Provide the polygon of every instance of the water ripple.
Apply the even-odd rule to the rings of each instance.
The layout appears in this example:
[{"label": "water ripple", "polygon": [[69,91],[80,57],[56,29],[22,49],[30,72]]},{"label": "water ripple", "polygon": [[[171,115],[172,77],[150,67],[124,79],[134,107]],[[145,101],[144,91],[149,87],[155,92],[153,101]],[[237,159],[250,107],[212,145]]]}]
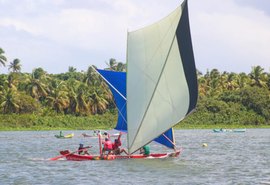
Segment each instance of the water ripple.
[{"label": "water ripple", "polygon": [[[49,161],[48,159],[59,155],[58,151],[65,149],[76,150],[79,143],[83,142],[86,145],[92,145],[91,152],[98,151],[97,139],[93,138],[83,138],[79,136],[85,131],[69,131],[75,133],[75,137],[68,140],[61,140],[54,138],[56,131],[1,132],[0,142],[1,146],[0,151],[0,185],[7,185],[12,184],[27,185],[38,184],[42,185],[53,184],[69,184],[73,185],[96,184],[163,184],[169,184],[173,185],[178,184],[184,185],[203,184],[231,185],[238,184],[270,184],[270,170],[269,166],[270,162],[270,129],[250,129],[245,133],[214,133],[209,130],[175,130],[176,142],[184,149],[182,154],[179,158],[173,159],[150,159],[103,161],[87,161],[81,162],[61,160],[55,161]],[[167,149],[154,143],[150,145],[152,151],[168,151]],[[202,147],[202,143],[207,143],[209,147]],[[122,139],[124,144],[125,138]]]}]

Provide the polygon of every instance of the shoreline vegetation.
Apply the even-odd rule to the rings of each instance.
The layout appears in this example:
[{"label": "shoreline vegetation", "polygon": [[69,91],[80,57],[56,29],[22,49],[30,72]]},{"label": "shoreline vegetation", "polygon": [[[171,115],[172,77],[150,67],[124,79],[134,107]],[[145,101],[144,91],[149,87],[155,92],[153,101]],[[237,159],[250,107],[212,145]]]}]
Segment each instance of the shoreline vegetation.
[{"label": "shoreline vegetation", "polygon": [[[31,114],[25,115],[0,115],[0,131],[38,131],[61,130],[98,130],[96,129],[105,130],[110,130],[114,129],[117,119],[117,115],[112,113],[107,113],[102,115],[95,115],[84,117],[79,117],[67,115],[45,116],[39,116]],[[180,129],[209,129],[222,128],[226,129],[247,128],[270,128],[270,125],[249,125],[238,123],[233,124],[215,123],[191,123],[187,120],[179,123],[173,128],[177,130]]]},{"label": "shoreline vegetation", "polygon": [[[0,131],[38,131],[61,130],[98,130],[96,129],[105,130],[112,130],[115,126],[117,118],[118,116],[114,115],[107,114],[102,116],[97,115],[97,116],[82,117],[68,116],[53,116],[37,117],[34,115],[18,115],[12,116],[0,115]],[[226,129],[249,128],[270,128],[270,125],[255,125],[233,124],[202,124],[204,123],[198,124],[190,124],[187,122],[181,122],[173,128],[177,130],[180,129],[209,129],[222,128]]]},{"label": "shoreline vegetation", "polygon": [[[95,66],[89,66],[87,71],[77,72],[76,68],[70,66],[67,72],[58,74],[50,74],[42,68],[33,69],[32,73],[21,72],[22,65],[20,59],[14,59],[9,65],[4,51],[0,46],[0,67],[8,67],[10,73],[6,74],[0,74],[0,131],[7,130],[83,130],[104,129],[108,130],[113,129],[117,121],[117,111],[112,94],[106,84],[98,74],[94,71]],[[197,70],[198,86],[198,103],[194,112],[174,127],[175,129],[224,128],[270,128],[270,73],[265,71],[261,66],[253,66],[249,74],[243,73],[221,72],[216,69],[209,70],[204,74]],[[126,71],[126,64],[111,58],[108,63],[106,70],[121,71]]]}]

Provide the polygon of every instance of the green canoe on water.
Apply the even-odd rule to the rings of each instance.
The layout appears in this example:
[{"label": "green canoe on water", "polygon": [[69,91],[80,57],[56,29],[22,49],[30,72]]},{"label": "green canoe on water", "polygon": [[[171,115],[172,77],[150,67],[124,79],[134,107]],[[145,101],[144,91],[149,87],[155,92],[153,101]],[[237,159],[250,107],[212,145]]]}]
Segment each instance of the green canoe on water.
[{"label": "green canoe on water", "polygon": [[72,134],[68,134],[64,136],[56,135],[54,136],[57,138],[61,139],[65,139],[72,138],[74,136],[73,132]]}]

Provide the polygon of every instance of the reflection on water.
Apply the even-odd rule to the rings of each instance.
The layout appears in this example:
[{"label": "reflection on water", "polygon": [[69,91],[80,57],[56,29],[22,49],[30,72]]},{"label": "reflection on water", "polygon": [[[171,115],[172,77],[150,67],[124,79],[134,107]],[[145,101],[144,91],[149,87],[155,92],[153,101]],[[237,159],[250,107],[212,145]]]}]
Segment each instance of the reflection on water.
[{"label": "reflection on water", "polygon": [[[48,131],[0,132],[0,185],[11,184],[94,184],[100,183],[128,184],[238,184],[270,184],[270,129],[250,129],[243,133],[235,133],[231,132],[223,133],[214,133],[210,130],[176,130],[175,134],[177,145],[183,147],[183,153],[179,158],[171,159],[132,159],[108,161],[85,161],[81,162],[67,161],[63,159],[56,161],[49,161],[48,159],[59,155],[58,150],[69,149],[75,152],[80,142],[94,147],[89,150],[93,153],[98,153],[98,142],[97,138],[84,138],[80,136],[84,131],[69,131],[76,133],[73,139],[57,139],[53,136],[59,131]],[[169,150],[153,142],[150,146],[152,151],[159,152],[169,151]],[[206,143],[208,147],[202,147],[202,143]],[[122,142],[125,143],[125,135]]]}]

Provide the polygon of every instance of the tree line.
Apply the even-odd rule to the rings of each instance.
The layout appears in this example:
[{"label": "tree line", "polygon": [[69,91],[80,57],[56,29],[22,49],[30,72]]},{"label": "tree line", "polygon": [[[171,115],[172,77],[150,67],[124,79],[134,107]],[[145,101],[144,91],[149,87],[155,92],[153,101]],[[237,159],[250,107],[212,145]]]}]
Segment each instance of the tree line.
[{"label": "tree line", "polygon": [[[26,114],[49,115],[64,115],[85,116],[98,114],[100,115],[109,112],[115,112],[116,109],[113,97],[107,85],[98,74],[94,71],[95,66],[89,66],[86,72],[78,72],[75,68],[70,66],[67,72],[59,74],[50,74],[41,68],[36,68],[30,73],[21,73],[22,66],[20,59],[15,59],[8,65],[4,50],[0,48],[0,67],[8,67],[9,74],[0,74],[0,114]],[[253,125],[269,124],[270,116],[270,73],[265,72],[261,66],[253,66],[249,74],[243,73],[221,72],[217,69],[213,69],[203,74],[197,70],[199,90],[198,104],[195,113],[188,117],[189,118],[183,121],[192,124],[201,124],[202,122],[212,124],[224,123],[227,124],[249,124]],[[109,61],[107,70],[122,71],[126,71],[126,64],[111,58]]]},{"label": "tree line", "polygon": [[203,123],[210,124],[219,124],[221,123],[229,125],[235,124],[248,125],[270,125],[270,73],[265,72],[261,66],[254,66],[248,74],[244,73],[222,72],[218,71],[218,69],[212,69],[211,71],[207,71],[204,75],[198,71],[197,73],[199,88],[199,95],[197,108],[196,112],[185,121],[195,124],[199,124]]},{"label": "tree line", "polygon": [[[16,59],[8,65],[9,69],[9,74],[0,74],[0,113],[4,114],[17,113],[21,114],[26,113],[58,114],[69,114],[79,116],[84,116],[94,114],[102,114],[109,110],[115,108],[113,97],[107,85],[95,71],[95,66],[89,66],[86,72],[77,72],[76,68],[72,67],[68,67],[68,72],[59,74],[50,74],[41,68],[37,68],[32,71],[32,73],[21,73],[21,63],[19,59]],[[114,59],[110,59],[107,70],[125,71],[125,64],[118,62]],[[7,60],[2,49],[0,47],[0,62],[2,66],[6,66]]]}]

